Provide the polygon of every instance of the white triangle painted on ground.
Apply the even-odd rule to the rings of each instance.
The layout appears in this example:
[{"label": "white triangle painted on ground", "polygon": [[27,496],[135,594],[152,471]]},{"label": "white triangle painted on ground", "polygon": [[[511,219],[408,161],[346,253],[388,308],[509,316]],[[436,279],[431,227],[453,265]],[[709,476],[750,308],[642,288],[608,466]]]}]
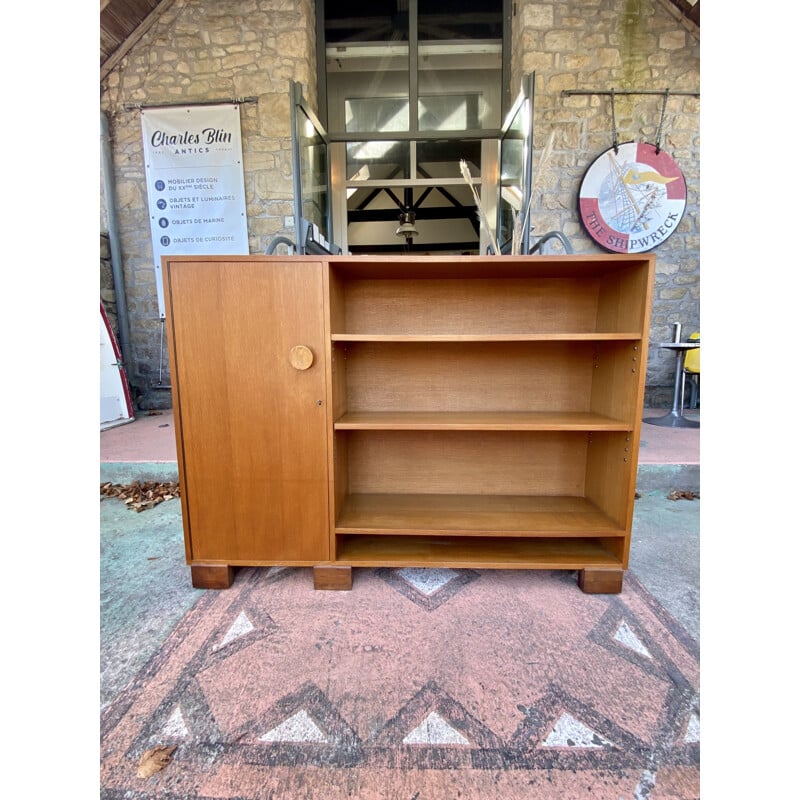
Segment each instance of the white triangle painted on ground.
[{"label": "white triangle painted on ground", "polygon": [[559,718],[546,740],[542,743],[542,747],[556,747],[589,748],[595,749],[614,744],[602,737],[593,730],[565,711]]},{"label": "white triangle painted on ground", "polygon": [[221,642],[212,649],[215,651],[221,649],[236,639],[254,630],[254,627],[247,616],[244,611],[241,611]]},{"label": "white triangle painted on ground", "polygon": [[403,744],[422,744],[445,745],[453,744],[469,746],[470,742],[435,711],[432,711],[426,718],[403,739]]},{"label": "white triangle painted on ground", "polygon": [[644,645],[626,623],[623,621],[619,626],[613,638],[615,641],[647,658],[652,659],[652,656]]},{"label": "white triangle painted on ground", "polygon": [[166,723],[162,731],[163,735],[170,737],[186,737],[189,733],[184,721],[180,706],[177,706]]},{"label": "white triangle painted on ground", "polygon": [[457,573],[453,570],[446,568],[403,568],[397,570],[397,573],[406,581],[419,591],[427,596],[431,595],[440,589],[456,577]]},{"label": "white triangle painted on ground", "polygon": [[696,713],[693,713],[690,718],[687,727],[686,733],[684,737],[684,742],[688,744],[700,742],[700,720]]},{"label": "white triangle painted on ground", "polygon": [[260,737],[260,741],[275,742],[308,742],[327,743],[328,739],[304,709],[302,709]]}]

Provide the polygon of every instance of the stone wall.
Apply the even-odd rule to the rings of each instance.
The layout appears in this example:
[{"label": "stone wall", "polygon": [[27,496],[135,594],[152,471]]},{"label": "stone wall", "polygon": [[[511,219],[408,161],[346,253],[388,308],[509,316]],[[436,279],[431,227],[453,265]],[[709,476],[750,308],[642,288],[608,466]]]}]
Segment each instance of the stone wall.
[{"label": "stone wall", "polygon": [[126,104],[176,104],[255,97],[258,103],[244,103],[240,106],[250,253],[263,253],[269,241],[277,234],[294,235],[289,97],[291,80],[300,82],[310,103],[316,99],[315,18],[313,0],[174,0],[168,9],[101,84],[101,110],[108,116],[117,195],[115,199],[129,315],[132,365],[127,365],[129,378],[136,390],[141,408],[161,407],[172,402],[169,393],[159,389],[158,384],[169,385],[169,368],[158,309],[148,213],[139,110],[126,110]]},{"label": "stone wall", "polygon": [[[129,312],[132,361],[127,370],[144,409],[170,403],[170,395],[152,388],[160,382],[170,384],[157,302],[148,216],[139,111],[125,109],[126,104],[186,103],[256,96],[258,103],[240,105],[250,253],[262,253],[274,235],[294,236],[289,89],[291,80],[300,82],[312,106],[316,97],[314,0],[174,0],[161,17],[101,84],[101,109],[109,120],[117,195],[115,199]],[[537,178],[533,222],[538,232],[562,229],[578,252],[603,252],[583,230],[577,214],[577,193],[586,167],[612,144],[610,98],[599,96],[562,96],[563,89],[608,90],[663,89],[693,91],[699,90],[699,33],[676,17],[667,0],[517,0],[512,25],[512,96],[517,94],[522,74],[536,71],[535,140],[538,154],[555,131],[554,153]],[[681,321],[686,335],[699,327],[699,99],[673,96],[668,102],[661,145],[679,163],[688,184],[687,210],[676,232],[656,250],[657,269],[647,381],[647,403],[669,406],[674,375],[674,356],[651,345],[671,338],[671,322]],[[661,113],[661,96],[617,97],[615,107],[619,140],[654,140]]]},{"label": "stone wall", "polygon": [[[539,233],[558,228],[567,235],[577,253],[605,252],[586,234],[577,212],[578,191],[585,171],[597,156],[613,144],[610,97],[561,94],[565,90],[661,90],[697,92],[700,87],[700,36],[690,23],[680,21],[667,0],[582,0],[578,2],[547,2],[543,0],[518,0],[512,35],[512,95],[517,93],[522,74],[536,72],[534,127],[536,153],[542,153],[554,131],[553,154],[536,180],[532,221]],[[653,406],[671,405],[676,356],[658,348],[656,343],[672,339],[672,322],[682,322],[684,337],[700,328],[700,286],[699,185],[700,166],[699,97],[675,96],[668,99],[660,145],[682,169],[687,185],[687,207],[680,225],[670,238],[654,250],[657,266],[647,378],[646,403]],[[615,115],[619,142],[640,141],[655,142],[662,110],[662,96],[645,95],[615,97]]]}]

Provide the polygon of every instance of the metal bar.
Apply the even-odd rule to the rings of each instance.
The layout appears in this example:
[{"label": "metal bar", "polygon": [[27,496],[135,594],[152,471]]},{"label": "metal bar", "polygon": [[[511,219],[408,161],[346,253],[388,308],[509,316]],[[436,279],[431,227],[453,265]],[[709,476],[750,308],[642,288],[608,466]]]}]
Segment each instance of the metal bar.
[{"label": "metal bar", "polygon": [[[348,180],[345,184],[346,188],[390,187],[399,188],[410,186],[414,187],[465,186],[464,178],[434,178],[432,179],[381,179],[359,180]],[[477,185],[482,183],[481,178],[473,178],[473,182]]]},{"label": "metal bar", "polygon": [[247,96],[249,97],[231,98],[226,98],[214,100],[183,102],[171,102],[148,104],[125,103],[122,108],[127,111],[138,110],[144,110],[154,108],[163,108],[193,106],[207,106],[223,104],[239,104],[258,103],[258,96]]},{"label": "metal bar", "polygon": [[111,261],[120,345],[127,378],[130,385],[130,375],[134,367],[132,357],[129,319],[118,223],[116,207],[116,198],[110,135],[107,116],[100,112],[101,138],[102,150],[101,148],[103,191],[106,205]]},{"label": "metal bar", "polygon": [[[461,203],[448,192],[442,188],[438,184],[436,187],[445,198],[454,206],[463,207]],[[419,172],[423,175],[423,178],[430,180],[434,180],[429,173],[420,167],[418,167]]]},{"label": "metal bar", "polygon": [[301,161],[300,134],[297,123],[297,115],[298,107],[302,109],[303,101],[302,85],[298,82],[290,81],[290,128],[293,168],[292,172],[295,236],[295,253],[301,255],[305,254],[304,235],[302,228],[302,196]]},{"label": "metal bar", "polygon": [[523,226],[522,237],[520,244],[520,254],[525,255],[529,253],[530,243],[530,223],[528,217],[528,210],[532,201],[534,136],[534,110],[535,88],[535,71],[523,76],[523,90],[528,101],[528,135],[529,139],[525,148],[523,160],[524,171],[523,203],[520,212],[526,220]]},{"label": "metal bar", "polygon": [[[613,92],[616,96],[631,95],[664,95],[668,90],[562,90],[561,96],[577,96],[582,95],[591,96],[611,96]],[[669,90],[669,96],[684,96],[699,97],[701,92],[681,91],[675,91]]]},{"label": "metal bar", "polygon": [[330,143],[341,142],[350,143],[376,141],[416,141],[471,140],[498,139],[502,134],[501,129],[489,128],[485,129],[471,129],[463,131],[431,131],[423,132],[401,131],[345,132],[326,132]]},{"label": "metal bar", "polygon": [[327,74],[326,59],[325,8],[325,0],[316,0],[316,10],[315,14],[316,38],[317,84],[317,113],[327,128],[328,122]]},{"label": "metal bar", "polygon": [[417,0],[411,0],[408,11],[409,61],[409,130],[416,133],[419,129],[418,108],[418,92],[419,86],[418,63],[418,13]]},{"label": "metal bar", "polygon": [[503,0],[502,51],[502,58],[501,79],[502,83],[501,110],[501,119],[504,119],[510,108],[512,102],[510,85],[511,83],[511,48],[512,16],[516,11],[515,7],[512,7],[512,0]]},{"label": "metal bar", "polygon": [[436,188],[431,186],[426,188],[424,192],[419,197],[414,205],[415,212],[422,204],[432,191]]}]

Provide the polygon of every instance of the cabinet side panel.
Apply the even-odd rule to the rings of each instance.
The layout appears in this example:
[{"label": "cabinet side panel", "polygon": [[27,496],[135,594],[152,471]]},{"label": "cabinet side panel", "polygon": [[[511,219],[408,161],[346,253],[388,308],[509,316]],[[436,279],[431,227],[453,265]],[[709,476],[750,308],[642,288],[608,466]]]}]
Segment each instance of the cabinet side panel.
[{"label": "cabinet side panel", "polygon": [[646,305],[648,297],[649,257],[633,259],[628,267],[610,272],[602,282],[598,300],[597,331],[639,331],[646,335],[645,318],[647,310]]},{"label": "cabinet side panel", "polygon": [[636,459],[633,447],[633,433],[607,433],[595,432],[590,436],[586,465],[586,497],[594,503],[616,522],[621,527],[629,527],[629,512],[632,508],[633,499],[629,488],[631,472],[636,469]]},{"label": "cabinet side panel", "polygon": [[[193,560],[241,562],[255,561],[326,560],[328,555],[328,521],[325,350],[321,264],[310,262],[271,263],[201,261],[172,263],[170,272],[172,320],[175,345],[173,372],[177,379],[183,450],[183,485],[190,516]],[[289,359],[291,349],[300,344],[310,349],[315,359],[309,368],[297,369]]]},{"label": "cabinet side panel", "polygon": [[623,343],[600,343],[596,344],[592,387],[591,392],[591,408],[592,412],[627,421],[632,429],[641,413],[641,409],[638,404],[638,388],[641,374],[646,368],[646,359],[642,358],[643,346],[642,342],[625,342]]},{"label": "cabinet side panel", "polygon": [[[178,360],[173,324],[173,319],[170,263],[167,257],[162,256],[162,274],[165,303],[165,328],[167,336],[168,355],[170,360],[173,410],[173,419],[175,430],[177,465],[178,463],[179,482],[184,484],[185,466],[183,444],[181,407],[180,398],[180,383],[175,366]],[[190,563],[193,558],[192,550],[190,510],[184,485],[180,494],[186,563]]]}]

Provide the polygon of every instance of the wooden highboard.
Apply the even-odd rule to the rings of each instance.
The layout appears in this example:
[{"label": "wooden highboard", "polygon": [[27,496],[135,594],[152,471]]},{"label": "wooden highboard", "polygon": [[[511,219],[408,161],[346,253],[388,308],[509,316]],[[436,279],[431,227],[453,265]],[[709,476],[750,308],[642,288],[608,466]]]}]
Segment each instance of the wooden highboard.
[{"label": "wooden highboard", "polygon": [[316,588],[351,588],[353,566],[424,566],[579,570],[579,586],[587,592],[619,592],[628,566],[655,257],[621,255],[496,257],[373,257],[183,256],[162,258],[187,561],[196,587],[229,587],[235,566],[313,566]]}]

